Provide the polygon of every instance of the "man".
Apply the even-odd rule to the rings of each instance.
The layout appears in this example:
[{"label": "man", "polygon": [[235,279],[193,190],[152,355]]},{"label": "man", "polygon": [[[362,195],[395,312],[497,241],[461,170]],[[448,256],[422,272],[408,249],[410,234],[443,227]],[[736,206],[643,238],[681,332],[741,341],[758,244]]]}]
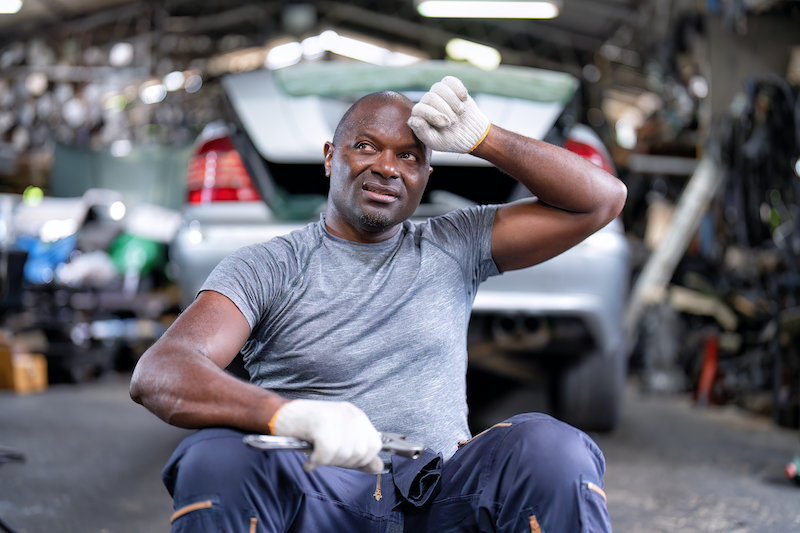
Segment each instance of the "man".
[{"label": "man", "polygon": [[[586,434],[543,414],[521,414],[470,440],[466,419],[466,330],[472,301],[479,283],[491,275],[536,264],[568,249],[618,216],[626,198],[625,186],[602,169],[563,149],[511,133],[489,123],[458,79],[449,76],[431,88],[417,105],[398,93],[377,93],[361,99],[346,113],[324,150],[324,169],[330,180],[328,208],[321,220],[289,235],[240,250],[220,263],[192,304],[138,362],[131,383],[131,396],[170,424],[202,429],[181,443],[163,473],[174,502],[173,531],[365,532],[528,531],[610,531],[602,486],[603,456]],[[418,225],[407,221],[419,204],[430,173],[430,149],[471,154],[485,159],[523,183],[539,199],[459,210]],[[241,442],[246,432],[293,436],[313,443],[313,453],[251,450]],[[378,429],[424,441],[429,448],[417,461],[383,454]],[[222,371],[241,350],[252,382],[243,382]]]}]

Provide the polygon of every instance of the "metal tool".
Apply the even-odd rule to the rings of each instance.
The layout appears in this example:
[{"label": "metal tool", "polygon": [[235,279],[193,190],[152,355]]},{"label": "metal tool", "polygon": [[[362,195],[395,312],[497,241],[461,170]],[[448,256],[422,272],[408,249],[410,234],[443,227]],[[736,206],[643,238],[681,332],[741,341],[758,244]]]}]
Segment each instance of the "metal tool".
[{"label": "metal tool", "polygon": [[[290,437],[256,434],[250,434],[243,437],[243,441],[248,445],[254,448],[262,450],[295,450],[309,452],[313,450],[313,445],[306,441],[294,437]],[[421,441],[406,441],[404,435],[386,432],[381,434],[383,446],[381,450],[413,459],[417,458],[423,453],[424,445]]]}]

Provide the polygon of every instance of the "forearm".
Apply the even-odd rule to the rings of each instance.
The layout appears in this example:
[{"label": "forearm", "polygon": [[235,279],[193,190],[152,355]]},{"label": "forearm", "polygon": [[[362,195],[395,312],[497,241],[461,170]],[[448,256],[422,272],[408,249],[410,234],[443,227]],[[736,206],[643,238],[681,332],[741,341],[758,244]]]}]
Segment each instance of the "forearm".
[{"label": "forearm", "polygon": [[184,428],[197,428],[213,426],[226,426],[248,431],[267,433],[269,421],[275,412],[286,400],[272,392],[243,381],[224,371],[209,359],[201,355],[174,349],[167,354],[162,351],[166,348],[156,345],[143,355],[137,364],[132,377],[130,388],[131,397],[166,422]]},{"label": "forearm", "polygon": [[582,157],[567,150],[548,143],[527,138],[493,125],[485,139],[471,153],[488,161],[519,181],[542,202],[568,212],[593,215],[607,223],[621,212],[626,198],[626,189],[622,182],[601,168]]}]

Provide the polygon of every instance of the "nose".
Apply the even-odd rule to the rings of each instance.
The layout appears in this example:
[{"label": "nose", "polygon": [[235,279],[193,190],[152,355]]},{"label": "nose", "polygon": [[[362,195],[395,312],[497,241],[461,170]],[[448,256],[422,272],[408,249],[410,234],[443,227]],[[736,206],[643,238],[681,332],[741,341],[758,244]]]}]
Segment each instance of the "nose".
[{"label": "nose", "polygon": [[373,167],[374,171],[385,178],[399,178],[399,170],[394,152],[390,150],[382,150],[379,154],[376,162]]}]

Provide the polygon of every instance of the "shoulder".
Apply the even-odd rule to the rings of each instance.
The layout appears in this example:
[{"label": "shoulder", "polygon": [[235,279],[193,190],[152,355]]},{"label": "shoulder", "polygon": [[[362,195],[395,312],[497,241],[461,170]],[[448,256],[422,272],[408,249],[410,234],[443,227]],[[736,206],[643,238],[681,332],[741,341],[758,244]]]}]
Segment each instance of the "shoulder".
[{"label": "shoulder", "polygon": [[455,233],[460,234],[466,233],[470,234],[479,233],[485,230],[491,231],[492,226],[498,205],[477,205],[454,210],[442,215],[431,218],[417,226],[416,230],[421,235],[425,235],[430,237]]},{"label": "shoulder", "polygon": [[249,245],[238,250],[233,254],[247,257],[266,256],[278,257],[283,255],[300,256],[318,246],[321,240],[322,236],[318,223],[311,223],[299,228],[275,226],[274,230],[275,236],[266,241]]},{"label": "shoulder", "polygon": [[276,227],[276,236],[266,241],[245,246],[230,254],[220,263],[220,267],[235,268],[261,272],[268,271],[282,271],[288,274],[301,266],[319,245],[321,241],[321,235],[317,223],[312,223],[298,229],[288,228],[283,234],[280,227]]}]

